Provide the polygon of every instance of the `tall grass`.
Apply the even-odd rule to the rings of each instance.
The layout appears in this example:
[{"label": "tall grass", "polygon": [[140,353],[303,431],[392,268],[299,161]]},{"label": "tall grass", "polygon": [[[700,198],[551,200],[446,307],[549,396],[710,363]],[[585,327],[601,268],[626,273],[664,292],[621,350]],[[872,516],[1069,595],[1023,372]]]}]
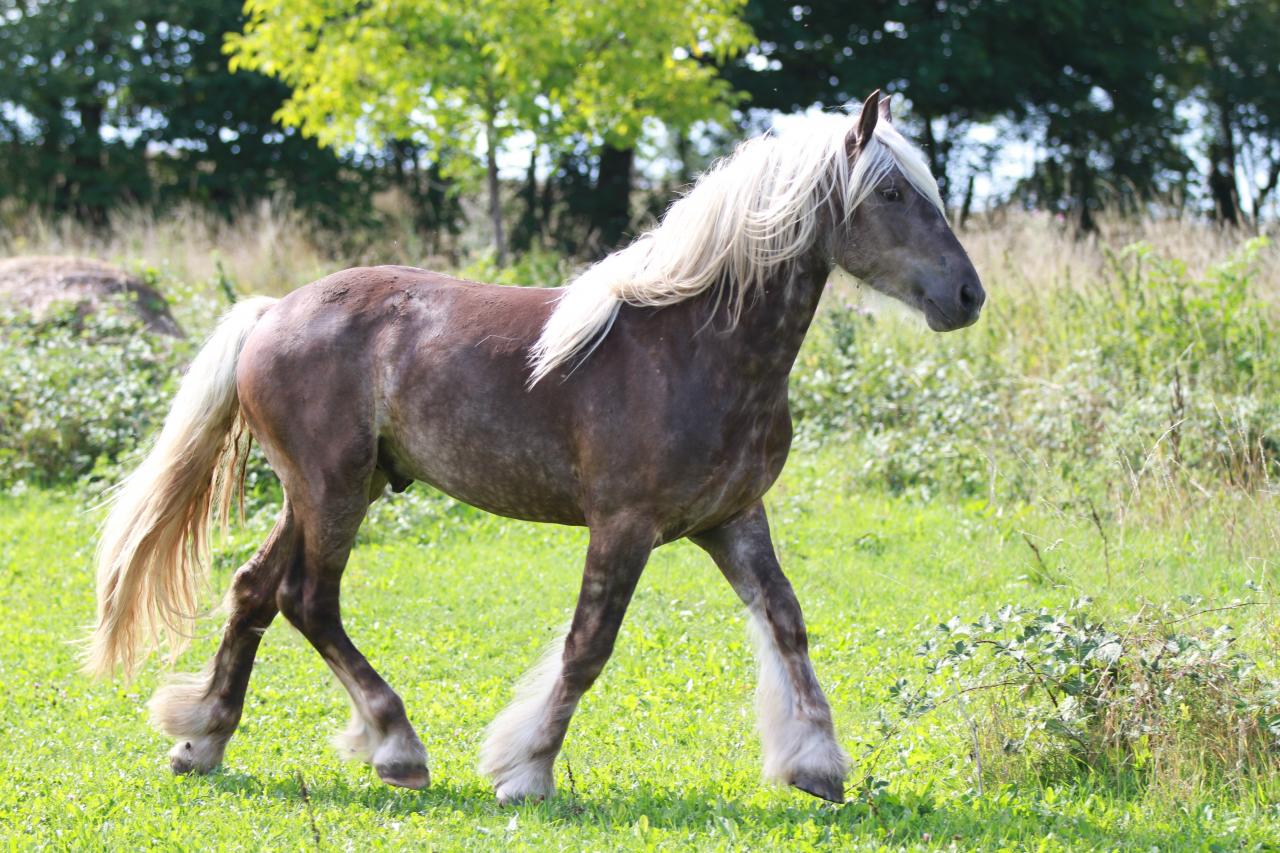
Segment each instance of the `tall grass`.
[{"label": "tall grass", "polygon": [[88,256],[134,268],[152,268],[169,280],[191,284],[226,278],[244,292],[279,295],[343,267],[366,263],[425,263],[432,260],[411,229],[397,227],[395,220],[378,233],[360,231],[344,234],[323,230],[287,205],[264,202],[227,219],[197,207],[179,206],[164,214],[129,208],[115,212],[105,228],[91,228],[70,219],[55,220],[9,211],[0,218],[0,255],[63,255]]},{"label": "tall grass", "polygon": [[[1272,289],[1276,252],[1264,237],[1237,243],[1199,269],[1144,242],[1116,248],[1097,243],[1100,266],[1091,274],[1012,285],[998,272],[987,277],[991,305],[979,325],[961,334],[937,337],[915,325],[864,312],[845,295],[837,295],[802,356],[792,394],[804,433],[819,440],[837,433],[860,447],[867,478],[890,489],[1032,499],[1054,486],[1109,496],[1120,504],[1140,483],[1177,483],[1194,492],[1221,483],[1246,489],[1267,489],[1277,474],[1280,428],[1280,345],[1275,334],[1280,318]],[[1072,247],[1056,259],[1067,270],[1078,269],[1068,256],[1081,250]]]}]

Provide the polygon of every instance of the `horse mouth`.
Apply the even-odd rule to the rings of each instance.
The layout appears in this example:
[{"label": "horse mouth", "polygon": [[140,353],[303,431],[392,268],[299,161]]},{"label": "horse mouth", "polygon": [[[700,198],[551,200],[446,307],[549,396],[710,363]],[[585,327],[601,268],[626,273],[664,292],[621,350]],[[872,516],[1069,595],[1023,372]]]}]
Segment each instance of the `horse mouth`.
[{"label": "horse mouth", "polygon": [[930,329],[935,332],[949,332],[965,328],[972,325],[979,319],[981,311],[979,307],[968,311],[959,311],[949,312],[940,307],[934,300],[926,297],[924,301],[923,313]]}]

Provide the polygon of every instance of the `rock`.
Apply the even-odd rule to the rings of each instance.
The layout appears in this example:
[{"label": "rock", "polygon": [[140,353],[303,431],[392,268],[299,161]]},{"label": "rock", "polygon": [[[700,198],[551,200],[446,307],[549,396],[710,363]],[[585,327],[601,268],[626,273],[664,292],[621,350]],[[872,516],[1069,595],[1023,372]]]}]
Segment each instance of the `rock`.
[{"label": "rock", "polygon": [[37,320],[47,317],[57,306],[72,303],[78,316],[83,318],[99,311],[105,302],[111,301],[137,317],[153,333],[182,338],[184,333],[170,312],[164,297],[137,277],[117,267],[91,259],[55,256],[30,256],[0,260],[0,308],[9,307],[28,312]]}]

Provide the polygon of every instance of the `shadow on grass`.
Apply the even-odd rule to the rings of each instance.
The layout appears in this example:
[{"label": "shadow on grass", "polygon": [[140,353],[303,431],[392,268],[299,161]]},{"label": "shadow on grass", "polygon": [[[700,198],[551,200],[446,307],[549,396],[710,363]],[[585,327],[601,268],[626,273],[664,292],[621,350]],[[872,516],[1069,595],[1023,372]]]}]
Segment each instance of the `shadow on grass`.
[{"label": "shadow on grass", "polygon": [[643,820],[649,827],[731,837],[764,834],[781,839],[791,834],[837,836],[846,840],[873,839],[882,844],[922,843],[926,845],[1021,843],[1051,835],[1071,847],[1072,842],[1164,849],[1239,847],[1246,838],[1213,833],[1194,819],[1168,822],[1157,829],[1134,828],[1115,814],[1106,823],[1087,816],[1065,814],[1028,800],[1006,809],[991,799],[955,799],[940,807],[932,798],[879,796],[874,802],[854,800],[837,807],[797,793],[794,799],[766,804],[743,802],[700,790],[678,790],[640,784],[586,796],[561,793],[548,802],[509,807],[498,806],[488,786],[435,782],[422,792],[395,788],[375,782],[353,782],[342,778],[306,779],[304,797],[302,776],[277,775],[265,779],[246,774],[221,772],[203,778],[212,787],[244,796],[293,801],[301,808],[312,807],[321,812],[358,807],[392,817],[459,813],[479,821],[519,814],[520,820],[621,832]]}]

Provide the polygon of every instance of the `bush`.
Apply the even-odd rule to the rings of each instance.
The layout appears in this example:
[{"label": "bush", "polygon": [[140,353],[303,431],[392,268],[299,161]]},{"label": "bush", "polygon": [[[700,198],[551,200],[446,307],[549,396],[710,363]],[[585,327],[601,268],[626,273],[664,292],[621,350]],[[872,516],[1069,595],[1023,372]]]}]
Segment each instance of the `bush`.
[{"label": "bush", "polygon": [[88,475],[97,468],[116,464],[162,421],[192,344],[146,333],[135,317],[122,310],[105,309],[81,320],[70,307],[64,314],[55,314],[40,323],[14,313],[0,318],[0,486],[21,481],[44,485],[66,483]]},{"label": "bush", "polygon": [[1062,613],[1009,606],[969,622],[954,618],[936,628],[917,652],[927,661],[922,681],[900,680],[891,691],[901,704],[903,727],[944,705],[959,708],[957,739],[965,741],[979,777],[991,783],[1056,782],[1087,771],[1142,791],[1162,791],[1175,796],[1208,783],[1243,786],[1280,770],[1280,681],[1259,671],[1252,660],[1237,650],[1233,629],[1225,625],[1199,630],[1187,627],[1203,614],[1250,606],[1239,601],[1222,608],[1204,608],[1197,598],[1142,610],[1110,624],[1091,612],[1091,601],[1080,598]]}]

